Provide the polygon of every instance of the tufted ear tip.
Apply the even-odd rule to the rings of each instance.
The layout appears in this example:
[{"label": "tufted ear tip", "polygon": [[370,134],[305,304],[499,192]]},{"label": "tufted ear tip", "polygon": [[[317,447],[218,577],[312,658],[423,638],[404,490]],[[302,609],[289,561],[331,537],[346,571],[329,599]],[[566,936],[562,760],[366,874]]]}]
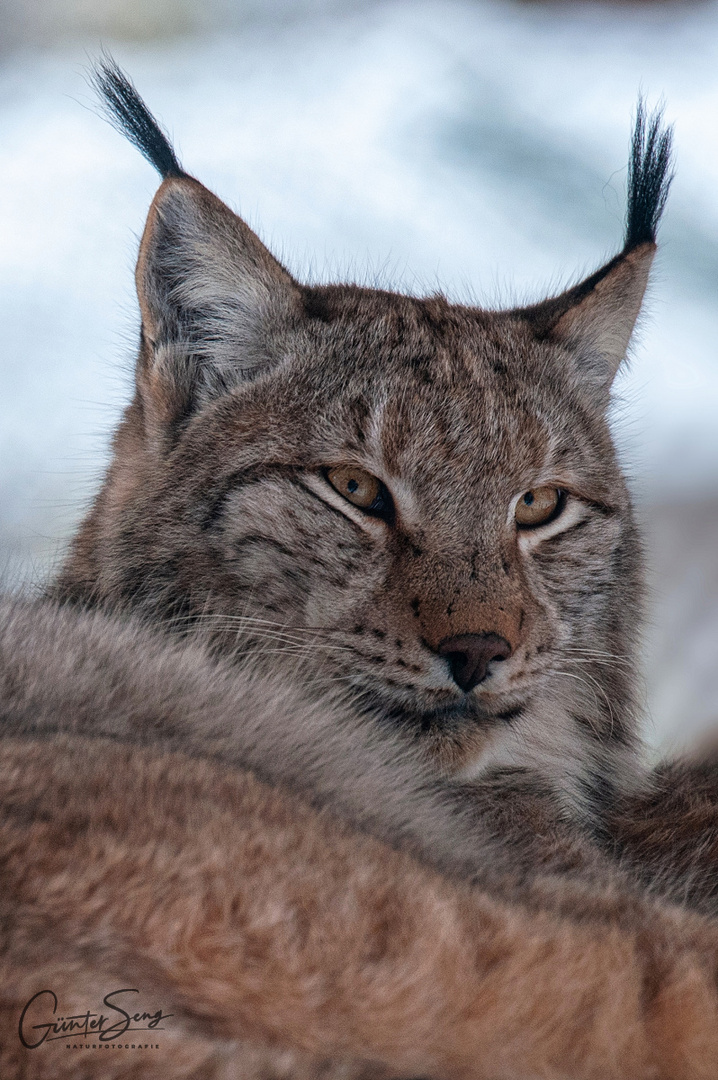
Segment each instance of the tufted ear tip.
[{"label": "tufted ear tip", "polygon": [[133,83],[108,52],[103,51],[101,57],[92,64],[88,73],[90,85],[94,88],[99,98],[102,110],[111,125],[130,141],[163,178],[186,175],[168,136],[144,102]]},{"label": "tufted ear tip", "polygon": [[663,125],[663,114],[660,108],[647,117],[643,101],[639,99],[629,158],[625,240],[623,250],[587,279],[556,297],[513,314],[528,321],[536,337],[565,345],[574,355],[577,371],[585,386],[602,408],[608,403],[611,384],[625,356],[643,301],[656,248],[656,235],[672,179],[672,129]]},{"label": "tufted ear tip", "polygon": [[137,369],[137,386],[145,415],[157,430],[182,421],[204,402],[272,365],[265,342],[268,319],[299,308],[294,280],[243,221],[204,186],[184,171],[169,139],[129,78],[106,52],[93,67],[90,76],[108,120],[133,143],[164,179],[152,202],[142,238],[136,270],[136,284],[142,319],[142,340]]},{"label": "tufted ear tip", "polygon": [[664,211],[672,180],[673,128],[664,125],[663,108],[659,107],[648,117],[643,99],[639,97],[631,143],[628,170],[624,253],[646,243],[655,244],[658,226]]}]

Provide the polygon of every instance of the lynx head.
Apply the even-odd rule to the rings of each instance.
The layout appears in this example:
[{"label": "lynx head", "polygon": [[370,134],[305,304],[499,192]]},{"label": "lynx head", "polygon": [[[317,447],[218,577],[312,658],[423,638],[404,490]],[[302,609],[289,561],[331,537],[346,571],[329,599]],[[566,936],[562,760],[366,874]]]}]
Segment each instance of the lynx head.
[{"label": "lynx head", "polygon": [[346,285],[306,286],[293,279],[241,219],[181,168],[167,140],[125,76],[107,60],[95,76],[111,116],[165,177],[149,211],[136,268],[142,323],[135,396],[115,437],[113,465],[56,587],[62,595],[85,601],[133,605],[176,628],[207,627],[228,650],[257,650],[272,664],[286,661],[344,684],[362,705],[415,733],[445,773],[466,778],[492,766],[536,767],[550,778],[572,808],[584,812],[611,792],[636,742],[632,666],[640,620],[640,547],[606,419],[612,381],[626,353],[645,290],[669,179],[670,134],[639,105],[632,146],[625,246],[620,254],[578,286],[530,308],[494,311]]}]

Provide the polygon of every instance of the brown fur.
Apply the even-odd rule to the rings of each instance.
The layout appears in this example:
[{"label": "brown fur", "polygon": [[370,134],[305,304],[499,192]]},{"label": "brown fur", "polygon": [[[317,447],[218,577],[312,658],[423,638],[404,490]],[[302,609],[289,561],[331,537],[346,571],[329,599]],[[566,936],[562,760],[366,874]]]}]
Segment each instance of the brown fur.
[{"label": "brown fur", "polygon": [[[134,92],[107,68],[135,141],[166,164],[166,177],[150,209],[136,270],[142,325],[135,394],[116,435],[112,466],[50,595],[68,606],[6,602],[0,639],[2,707],[2,1077],[196,1077],[361,1075],[487,1078],[718,1078],[718,931],[713,923],[643,891],[674,895],[689,868],[693,902],[710,908],[709,843],[702,877],[673,835],[636,827],[658,790],[641,782],[634,669],[642,588],[640,544],[606,420],[611,383],[627,347],[647,282],[667,174],[637,124],[626,248],[587,281],[531,309],[497,312],[342,285],[309,288],[294,281],[239,218],[184,172]],[[19,1008],[36,989],[53,985],[71,1010],[108,988],[107,980],[139,984],[176,1022],[160,1058],[76,1056],[59,1045],[24,1052],[15,1040]],[[454,679],[441,642],[484,633],[504,639],[510,654],[467,692]],[[368,470],[391,492],[391,515],[366,515],[331,488],[326,471],[344,464]],[[521,494],[544,484],[565,494],[557,520],[532,533],[516,530],[512,510]],[[709,793],[700,827],[712,828]]]},{"label": "brown fur", "polygon": [[643,788],[622,800],[613,808],[606,822],[611,847],[626,868],[649,888],[672,896],[675,900],[716,916],[718,912],[718,754],[713,750],[704,756],[664,762],[658,767]]},{"label": "brown fur", "polygon": [[[534,313],[493,313],[340,285],[309,290],[294,284],[229,211],[194,180],[166,180],[155,199],[141,247],[138,275],[144,330],[137,372],[137,392],[117,435],[112,469],[55,588],[56,596],[111,606],[130,604],[159,622],[198,626],[225,649],[260,652],[263,645],[302,653],[304,661],[415,733],[444,770],[467,775],[483,771],[485,762],[527,765],[542,771],[568,809],[581,819],[593,815],[600,789],[628,782],[637,749],[634,693],[635,613],[640,604],[640,551],[628,495],[614,455],[604,414],[607,395],[582,374],[573,328],[563,319],[558,339],[536,335]],[[447,636],[493,631],[508,639],[514,654],[469,696],[459,690],[435,650]],[[546,475],[571,491],[566,530],[541,543],[506,526],[513,498]],[[398,519],[393,528],[350,507],[322,478],[323,468],[353,462],[384,478],[394,494]],[[629,256],[645,265],[654,250],[645,245]],[[626,287],[622,264],[617,271],[622,298]]]},{"label": "brown fur", "polygon": [[[230,677],[194,649],[167,646],[143,631],[92,617],[14,604],[3,643],[4,709],[10,731],[1,747],[2,979],[3,1077],[220,1077],[307,1072],[316,1076],[340,1058],[339,1074],[500,1077],[714,1077],[718,1051],[718,930],[667,905],[656,907],[619,882],[581,891],[580,884],[540,874],[525,888],[488,866],[482,890],[472,890],[436,872],[415,859],[343,824],[339,803],[320,809],[234,765],[170,748],[172,719],[195,726],[209,750],[216,723],[206,710],[216,680]],[[173,1014],[158,1057],[130,1052],[67,1051],[65,1041],[28,1052],[17,1046],[19,1009],[39,988],[53,987],[68,1015],[115,987],[137,985],[151,1004]],[[461,831],[417,784],[415,822],[445,829],[447,852]],[[140,695],[153,746],[140,746],[126,726]],[[81,735],[83,699],[94,677],[96,698],[84,701],[85,713],[97,708],[107,734]],[[37,731],[54,702],[56,722],[73,734]],[[242,746],[242,718],[225,683],[221,693],[237,719],[235,743]],[[271,680],[265,682],[266,719],[271,722]]]}]

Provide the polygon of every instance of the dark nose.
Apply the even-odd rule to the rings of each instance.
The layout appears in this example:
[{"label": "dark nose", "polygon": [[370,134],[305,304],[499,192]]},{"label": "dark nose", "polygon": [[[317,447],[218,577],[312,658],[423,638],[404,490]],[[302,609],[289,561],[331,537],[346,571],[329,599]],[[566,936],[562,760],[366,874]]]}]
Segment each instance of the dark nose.
[{"label": "dark nose", "polygon": [[457,635],[443,640],[437,650],[438,654],[447,658],[454,681],[466,694],[487,677],[489,664],[493,661],[503,661],[511,655],[512,649],[508,641],[495,633]]}]

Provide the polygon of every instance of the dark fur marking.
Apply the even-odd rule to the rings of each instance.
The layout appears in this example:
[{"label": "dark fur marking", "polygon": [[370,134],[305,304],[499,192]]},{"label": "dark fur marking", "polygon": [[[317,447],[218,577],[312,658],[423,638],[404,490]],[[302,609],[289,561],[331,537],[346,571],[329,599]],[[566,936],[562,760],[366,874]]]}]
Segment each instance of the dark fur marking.
[{"label": "dark fur marking", "polygon": [[300,487],[335,515],[340,518],[345,523],[350,522],[358,532],[361,528],[356,522],[326,500],[311,488],[297,480],[296,483]]},{"label": "dark fur marking", "polygon": [[596,730],[595,721],[578,713],[571,713],[572,720],[594,741],[601,743],[606,741],[607,731],[603,729],[598,731]]},{"label": "dark fur marking", "polygon": [[[260,547],[268,547],[286,556],[294,562],[296,561],[296,553],[286,546],[273,538],[269,536],[261,534],[248,534],[234,541],[234,549],[236,553],[241,553],[243,548],[251,546]],[[291,571],[284,570],[282,571],[285,576],[296,576],[298,573],[305,577],[307,573],[296,568]]]},{"label": "dark fur marking", "polygon": [[524,714],[524,705],[518,705],[496,714],[496,719],[508,722],[518,718]]},{"label": "dark fur marking", "polygon": [[280,475],[294,482],[295,486],[314,494],[302,484],[294,480],[293,471],[290,467],[278,465],[276,466],[256,466],[235,472],[230,475],[218,486],[200,523],[200,528],[204,531],[211,529],[221,518],[226,500],[230,493],[239,486],[252,484],[275,475]]},{"label": "dark fur marking", "polygon": [[306,287],[302,291],[302,296],[304,313],[307,318],[326,323],[331,321],[332,317],[331,309],[326,295],[314,288]]},{"label": "dark fur marking", "polygon": [[581,779],[581,784],[591,804],[597,812],[593,815],[594,821],[588,826],[595,840],[603,842],[611,838],[604,821],[615,804],[616,800],[616,789],[612,781],[604,774],[592,771]]},{"label": "dark fur marking", "polygon": [[420,300],[416,302],[416,309],[422,322],[433,331],[440,335],[445,331],[448,322],[447,313],[447,305],[443,297],[437,297],[430,300]]},{"label": "dark fur marking", "polygon": [[570,308],[579,303],[634,249],[644,243],[655,243],[658,224],[664,209],[671,182],[672,127],[663,128],[663,111],[659,108],[647,120],[644,102],[639,98],[629,160],[627,188],[627,206],[623,249],[619,254],[578,285],[552,300],[523,309],[517,314],[531,321],[535,335],[539,340],[549,338],[556,323]]}]

